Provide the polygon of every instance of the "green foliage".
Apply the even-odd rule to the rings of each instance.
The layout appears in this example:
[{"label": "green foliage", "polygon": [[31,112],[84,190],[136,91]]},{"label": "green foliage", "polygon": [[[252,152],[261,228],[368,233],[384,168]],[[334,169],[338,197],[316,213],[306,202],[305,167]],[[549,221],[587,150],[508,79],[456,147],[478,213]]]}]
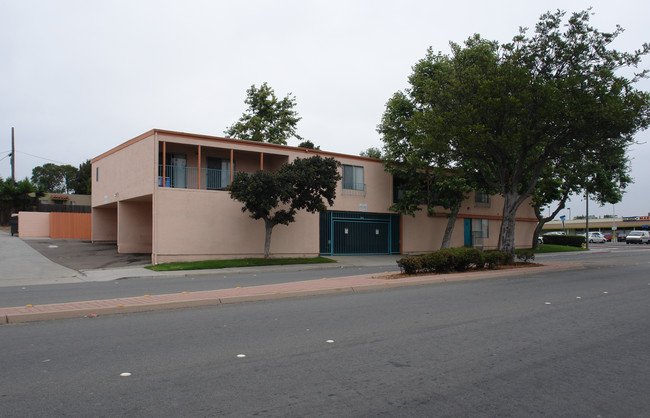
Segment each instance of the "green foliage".
[{"label": "green foliage", "polygon": [[447,273],[456,271],[459,272],[466,271],[472,268],[481,269],[486,265],[490,268],[495,268],[500,265],[512,264],[514,255],[497,251],[493,251],[481,252],[474,248],[460,247],[452,248],[443,249],[418,256],[407,256],[397,260],[397,263],[403,273],[410,275],[420,273]]},{"label": "green foliage", "polygon": [[361,151],[359,154],[360,156],[370,158],[381,159],[382,157],[382,151],[378,148],[374,147],[370,147],[364,151]]},{"label": "green foliage", "polygon": [[463,271],[468,270],[471,266],[475,266],[481,262],[481,255],[480,251],[474,248],[463,247],[451,248],[440,251],[445,251],[449,253],[451,257],[453,268],[457,271]]},{"label": "green foliage", "polygon": [[320,150],[320,146],[315,146],[315,145],[312,141],[308,140],[305,140],[298,145],[298,147],[303,148]]},{"label": "green foliage", "polygon": [[327,210],[326,202],[331,206],[334,201],[337,183],[341,178],[337,167],[341,164],[332,158],[323,158],[319,156],[315,156],[305,159],[296,158],[292,163],[284,164],[277,172],[259,171],[251,174],[242,172],[237,173],[232,182],[227,188],[232,198],[243,203],[242,212],[249,212],[251,218],[264,220],[266,231],[264,255],[266,259],[269,253],[271,229],[278,224],[287,225],[295,220],[295,216],[298,210],[305,210],[312,213]]},{"label": "green foliage", "polygon": [[58,165],[51,163],[47,163],[42,166],[38,166],[33,169],[31,181],[40,191],[52,193],[67,193],[73,189],[75,180],[78,174],[78,169],[70,165]]},{"label": "green foliage", "polygon": [[[397,264],[403,273],[411,275],[416,273],[422,269],[422,257],[407,256],[397,260]],[[427,272],[429,271],[427,268]]]},{"label": "green foliage", "polygon": [[89,195],[91,194],[92,176],[92,167],[91,160],[86,160],[84,163],[80,164],[78,169],[77,169],[73,180],[71,185],[73,189],[75,194],[84,194]]},{"label": "green foliage", "polygon": [[[556,197],[547,192],[555,187],[573,188],[577,185],[598,189],[599,195],[607,201],[619,199],[621,189],[629,180],[624,162],[627,149],[633,142],[633,135],[650,124],[650,95],[634,88],[633,83],[646,75],[645,71],[630,79],[617,74],[620,68],[636,66],[650,50],[648,43],[634,53],[623,53],[609,48],[622,31],[619,27],[612,33],[603,33],[589,25],[590,11],[576,12],[565,22],[565,12],[559,11],[542,15],[531,37],[523,29],[511,42],[504,45],[475,36],[468,39],[464,45],[452,44],[452,55],[435,54],[430,48],[425,58],[414,65],[408,91],[396,93],[389,101],[379,130],[390,153],[386,160],[413,167],[409,173],[420,173],[424,168],[416,168],[418,159],[431,166],[440,161],[459,169],[474,188],[504,195],[503,221],[499,237],[499,250],[514,254],[515,216],[520,205],[532,196],[542,175],[551,179],[551,183],[542,185],[536,204]],[[562,177],[568,173],[575,174],[562,187]]]},{"label": "green foliage", "polygon": [[494,269],[498,266],[504,263],[504,258],[503,254],[499,251],[487,251],[482,254],[482,264],[490,269]]},{"label": "green foliage", "polygon": [[210,260],[191,262],[184,262],[166,263],[144,267],[154,271],[173,271],[227,268],[278,265],[312,264],[327,263],[334,263],[337,261],[323,257],[317,257],[315,258],[278,258],[268,259],[252,258],[221,260]]},{"label": "green foliage", "polygon": [[0,176],[0,222],[5,225],[9,220],[10,214],[23,210],[27,210],[38,204],[38,197],[42,195],[27,178],[15,183],[11,178],[3,180]]},{"label": "green foliage", "polygon": [[227,136],[239,139],[287,145],[287,139],[294,137],[300,140],[304,139],[296,133],[296,125],[301,119],[293,108],[297,105],[295,99],[290,93],[283,99],[277,98],[273,89],[265,82],[258,89],[254,84],[248,90],[245,102],[249,107],[238,121],[224,131]]},{"label": "green foliage", "polygon": [[575,247],[581,247],[585,242],[585,237],[578,235],[545,235],[543,238],[545,244],[554,245],[559,245]]}]

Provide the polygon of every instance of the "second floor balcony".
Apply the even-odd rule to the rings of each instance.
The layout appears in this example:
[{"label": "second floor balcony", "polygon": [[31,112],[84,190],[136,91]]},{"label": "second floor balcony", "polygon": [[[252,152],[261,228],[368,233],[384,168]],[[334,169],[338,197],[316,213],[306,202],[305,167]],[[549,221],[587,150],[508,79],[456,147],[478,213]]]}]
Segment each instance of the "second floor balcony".
[{"label": "second floor balcony", "polygon": [[[165,165],[163,171],[163,165],[159,165],[158,187],[191,189],[214,190],[225,190],[227,186],[231,183],[231,170],[211,169],[205,168]],[[233,177],[236,172],[232,172]]]}]

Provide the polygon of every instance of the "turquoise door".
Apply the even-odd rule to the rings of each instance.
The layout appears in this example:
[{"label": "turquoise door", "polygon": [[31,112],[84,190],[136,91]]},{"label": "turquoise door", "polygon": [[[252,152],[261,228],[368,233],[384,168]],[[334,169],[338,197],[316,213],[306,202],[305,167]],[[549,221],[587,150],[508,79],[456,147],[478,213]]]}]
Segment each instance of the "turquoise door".
[{"label": "turquoise door", "polygon": [[471,247],[473,246],[472,239],[472,219],[468,218],[464,218],[464,246],[467,247]]}]

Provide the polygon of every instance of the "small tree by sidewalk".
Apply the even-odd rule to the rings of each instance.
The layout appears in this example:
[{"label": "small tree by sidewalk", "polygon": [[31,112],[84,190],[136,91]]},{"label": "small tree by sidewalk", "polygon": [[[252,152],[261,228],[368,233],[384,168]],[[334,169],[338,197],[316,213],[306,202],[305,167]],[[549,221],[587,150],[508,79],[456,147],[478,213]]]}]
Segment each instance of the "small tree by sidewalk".
[{"label": "small tree by sidewalk", "polygon": [[291,163],[285,164],[276,172],[264,171],[260,170],[252,174],[240,172],[236,174],[228,190],[232,198],[243,203],[242,212],[250,212],[250,217],[254,219],[263,219],[265,227],[264,259],[269,256],[272,229],[278,224],[287,225],[295,221],[295,216],[298,210],[305,210],[312,213],[323,211],[327,209],[323,199],[331,206],[335,198],[336,184],[341,178],[337,167],[341,164],[332,158],[323,158],[318,155],[305,159],[298,158]]}]

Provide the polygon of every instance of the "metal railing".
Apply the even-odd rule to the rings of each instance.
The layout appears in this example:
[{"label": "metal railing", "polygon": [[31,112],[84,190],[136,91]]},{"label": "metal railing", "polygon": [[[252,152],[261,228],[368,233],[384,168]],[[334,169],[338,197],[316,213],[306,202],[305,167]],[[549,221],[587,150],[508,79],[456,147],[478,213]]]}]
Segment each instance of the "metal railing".
[{"label": "metal railing", "polygon": [[366,184],[362,183],[342,182],[342,195],[362,196],[366,196]]},{"label": "metal railing", "polygon": [[159,169],[158,186],[161,187],[191,189],[214,190],[224,190],[230,183],[231,170],[210,169],[204,168],[199,170],[198,167],[184,167],[180,166],[166,165],[163,177],[163,166],[159,164]]}]

